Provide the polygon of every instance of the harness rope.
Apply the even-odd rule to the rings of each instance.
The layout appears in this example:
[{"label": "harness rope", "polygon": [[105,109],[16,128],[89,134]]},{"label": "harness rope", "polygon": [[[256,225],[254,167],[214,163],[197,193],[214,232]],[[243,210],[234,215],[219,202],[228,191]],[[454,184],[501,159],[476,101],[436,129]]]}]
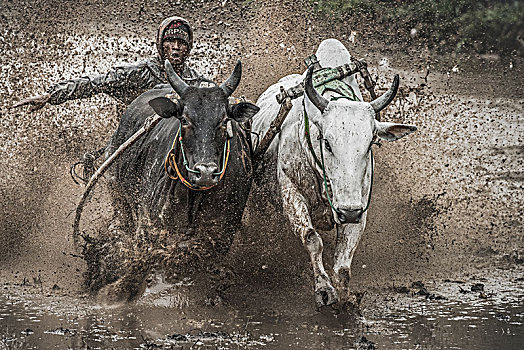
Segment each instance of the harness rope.
[{"label": "harness rope", "polygon": [[[322,143],[323,137],[321,130],[319,128],[319,134],[318,138],[319,142],[321,157],[321,162],[313,149],[313,147],[310,135],[309,118],[306,111],[304,99],[303,100],[304,119],[305,129],[305,134],[308,147],[318,167],[322,169],[324,186],[329,204],[332,210],[337,213],[339,212],[333,205],[329,191],[325,167],[324,156]],[[360,101],[357,97],[352,88],[352,87],[338,80],[335,80],[318,87],[319,92],[321,95],[326,91],[333,91],[342,95],[340,96],[331,97],[330,101],[333,101],[341,99],[347,99],[353,101]],[[373,141],[370,145],[368,150],[371,154],[371,180],[367,203],[366,207],[363,209],[362,213],[366,212],[369,208],[370,204],[373,185],[374,171],[374,160],[372,148],[372,144],[380,144]],[[348,96],[350,92],[352,96]]]},{"label": "harness rope", "polygon": [[[177,139],[180,144],[180,150],[182,154],[183,159],[183,163],[187,171],[193,173],[200,173],[200,171],[189,168],[189,163],[186,157],[183,145],[183,140],[181,134],[181,124],[178,130],[173,141],[172,147],[166,156],[164,163],[164,168],[168,176],[173,180],[180,180],[185,186],[192,190],[199,191],[207,190],[216,186],[223,177],[225,175],[229,157],[230,151],[230,139],[228,138],[224,144],[223,159],[223,166],[221,171],[212,175],[216,176],[220,175],[219,180],[215,185],[204,187],[197,187],[193,185],[187,180],[182,175],[177,164],[176,158],[176,154],[175,150]],[[176,176],[171,175],[169,171],[169,167],[175,170]]]}]

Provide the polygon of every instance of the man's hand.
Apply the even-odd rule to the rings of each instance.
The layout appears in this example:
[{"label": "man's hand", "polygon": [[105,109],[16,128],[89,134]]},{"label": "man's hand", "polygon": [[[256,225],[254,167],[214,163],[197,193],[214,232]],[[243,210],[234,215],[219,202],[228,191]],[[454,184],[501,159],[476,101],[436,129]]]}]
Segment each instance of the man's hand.
[{"label": "man's hand", "polygon": [[27,105],[30,105],[28,111],[29,112],[33,112],[38,110],[42,108],[47,104],[50,99],[50,94],[46,93],[47,94],[33,96],[22,100],[12,106],[11,108],[15,108]]}]

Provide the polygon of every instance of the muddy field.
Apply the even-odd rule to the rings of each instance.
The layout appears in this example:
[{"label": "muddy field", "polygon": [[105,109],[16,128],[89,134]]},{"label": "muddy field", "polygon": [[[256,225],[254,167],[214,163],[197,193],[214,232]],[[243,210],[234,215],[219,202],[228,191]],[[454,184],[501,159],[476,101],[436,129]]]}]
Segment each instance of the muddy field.
[{"label": "muddy field", "polygon": [[[492,55],[442,55],[423,49],[423,44],[407,48],[408,33],[390,33],[385,37],[359,22],[341,24],[315,15],[311,2],[263,1],[183,1],[166,4],[152,0],[127,3],[94,0],[86,3],[55,1],[0,1],[0,17],[4,24],[0,37],[0,348],[170,348],[238,348],[431,349],[516,349],[524,339],[523,317],[524,205],[524,124],[523,120],[524,72],[521,58]],[[102,307],[86,295],[82,283],[86,265],[73,248],[71,235],[74,211],[84,189],[72,182],[68,168],[86,152],[103,146],[115,130],[122,105],[105,95],[45,108],[33,114],[9,106],[23,98],[44,92],[52,82],[105,70],[118,63],[133,62],[155,54],[153,40],[158,22],[170,15],[181,15],[195,25],[195,46],[190,61],[200,73],[219,81],[229,74],[236,60],[241,59],[245,69],[237,93],[254,101],[270,85],[287,74],[304,72],[303,59],[313,53],[323,39],[334,37],[342,41],[355,57],[365,59],[382,92],[398,72],[402,88],[382,120],[418,125],[416,134],[377,149],[374,191],[366,229],[352,265],[354,291],[364,293],[359,312],[342,316],[331,310],[315,311],[312,286],[312,274],[306,253],[298,239],[292,235],[280,211],[259,188],[252,192],[241,229],[226,260],[233,269],[233,285],[220,306],[205,305],[193,291],[205,289],[205,279],[194,278],[176,286],[159,285],[135,305],[112,308]],[[111,214],[102,182],[84,216],[83,227],[95,231]],[[325,232],[327,262],[333,249],[333,233]]]}]

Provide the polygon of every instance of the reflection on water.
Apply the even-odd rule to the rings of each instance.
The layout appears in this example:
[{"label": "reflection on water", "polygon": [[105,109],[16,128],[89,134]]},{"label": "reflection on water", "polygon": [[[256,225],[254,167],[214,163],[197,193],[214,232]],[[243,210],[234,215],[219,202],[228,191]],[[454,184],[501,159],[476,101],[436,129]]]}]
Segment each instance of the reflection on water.
[{"label": "reflection on water", "polygon": [[[192,315],[180,310],[155,307],[138,306],[107,309],[96,307],[85,302],[74,308],[68,306],[65,310],[55,309],[47,309],[47,305],[38,305],[37,301],[26,298],[19,300],[1,298],[1,317],[0,324],[3,330],[4,342],[8,343],[17,339],[24,341],[23,349],[57,348],[89,349],[104,349],[108,348],[125,349],[166,347],[187,348],[237,349],[242,348],[281,348],[284,344],[300,348],[340,347],[354,344],[354,335],[332,337],[338,331],[335,327],[331,328],[308,322],[307,318],[297,320],[289,317],[270,315],[251,315],[221,310]],[[68,303],[72,300],[64,300]]]},{"label": "reflection on water", "polygon": [[[437,295],[433,294],[423,297],[414,297],[408,293],[392,297],[380,308],[372,311],[373,319],[369,321],[372,326],[369,331],[375,336],[368,336],[386,349],[522,349],[524,342],[524,285],[521,273],[514,271],[510,273],[502,272],[497,276],[485,277],[467,282],[457,281],[448,281],[437,284],[432,289],[438,291]],[[378,315],[386,309],[389,312]],[[482,284],[476,283],[480,280]]]},{"label": "reflection on water", "polygon": [[413,348],[424,349],[521,349],[524,341],[524,331],[522,325],[524,318],[524,309],[523,305],[509,303],[495,305],[487,301],[482,304],[471,305],[471,304],[446,301],[442,302],[431,302],[424,306],[420,305],[413,310],[397,310],[395,314],[388,314],[382,319],[373,321],[375,328],[372,332],[378,336],[369,338],[374,339],[386,349],[409,349]]},{"label": "reflection on water", "polygon": [[[151,348],[198,349],[202,348],[223,349],[254,348],[275,349],[374,349],[521,349],[524,342],[524,289],[522,280],[514,276],[510,279],[498,277],[484,280],[485,291],[470,291],[472,283],[443,282],[430,288],[444,298],[430,298],[413,294],[386,291],[369,296],[362,311],[364,317],[352,318],[335,316],[331,313],[308,311],[301,307],[299,312],[243,312],[225,307],[204,307],[197,311],[140,304],[111,308],[98,306],[88,299],[75,299],[68,297],[41,297],[21,292],[20,287],[8,286],[0,297],[0,349],[65,349],[138,349]],[[362,335],[371,342],[362,343]]]}]

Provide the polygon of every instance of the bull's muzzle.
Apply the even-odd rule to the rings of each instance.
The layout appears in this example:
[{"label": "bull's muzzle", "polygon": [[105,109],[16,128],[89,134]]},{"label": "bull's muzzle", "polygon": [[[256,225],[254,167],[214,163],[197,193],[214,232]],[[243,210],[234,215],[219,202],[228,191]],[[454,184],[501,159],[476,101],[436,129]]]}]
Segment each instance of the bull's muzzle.
[{"label": "bull's muzzle", "polygon": [[337,217],[341,224],[348,224],[350,223],[354,224],[359,223],[361,219],[363,214],[363,210],[361,209],[350,210],[344,209],[338,209],[337,212]]},{"label": "bull's muzzle", "polygon": [[217,175],[219,170],[217,163],[211,162],[213,163],[199,163],[195,164],[194,169],[200,173],[195,174],[195,183],[197,186],[204,187],[213,186],[217,184],[219,180],[219,175]]}]

